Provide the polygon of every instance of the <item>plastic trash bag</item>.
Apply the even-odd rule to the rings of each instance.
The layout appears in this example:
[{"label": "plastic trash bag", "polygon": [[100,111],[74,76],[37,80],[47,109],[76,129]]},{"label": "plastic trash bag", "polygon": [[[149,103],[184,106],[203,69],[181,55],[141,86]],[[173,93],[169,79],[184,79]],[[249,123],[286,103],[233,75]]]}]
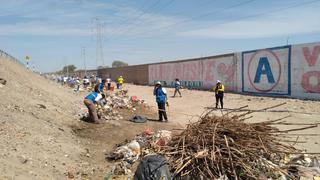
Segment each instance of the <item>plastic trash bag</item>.
[{"label": "plastic trash bag", "polygon": [[169,169],[168,164],[166,160],[163,156],[159,155],[147,155],[149,156],[145,156],[140,162],[138,166],[134,176],[134,180],[171,180],[171,175]]},{"label": "plastic trash bag", "polygon": [[132,116],[129,120],[136,123],[143,123],[147,122],[147,118],[146,117],[135,115],[137,116]]}]

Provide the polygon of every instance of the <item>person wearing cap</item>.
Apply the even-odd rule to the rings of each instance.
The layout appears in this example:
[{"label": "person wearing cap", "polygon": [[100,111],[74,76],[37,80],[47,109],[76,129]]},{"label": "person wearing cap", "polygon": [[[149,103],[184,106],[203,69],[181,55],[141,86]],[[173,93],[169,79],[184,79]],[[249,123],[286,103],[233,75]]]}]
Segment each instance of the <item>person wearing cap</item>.
[{"label": "person wearing cap", "polygon": [[76,86],[77,84],[76,92],[79,92],[80,90],[80,84],[81,86],[80,78],[78,76],[76,79]]},{"label": "person wearing cap", "polygon": [[175,79],[174,87],[175,89],[173,97],[175,97],[177,92],[179,92],[177,93],[181,96],[179,97],[182,97],[180,90],[181,89],[181,85],[178,78]]},{"label": "person wearing cap", "polygon": [[100,104],[100,100],[104,98],[105,95],[104,94],[100,94],[99,90],[99,86],[97,84],[94,89],[94,92],[92,92],[85,97],[84,102],[84,103],[88,109],[89,115],[89,121],[94,123],[98,123],[99,122],[97,113],[96,109],[95,104]]},{"label": "person wearing cap", "polygon": [[106,82],[107,80],[107,90],[111,90],[111,78],[107,78]]},{"label": "person wearing cap", "polygon": [[117,80],[117,89],[122,89],[122,86],[124,82],[124,80],[122,76],[120,76]]},{"label": "person wearing cap", "polygon": [[224,86],[219,79],[218,81],[217,79],[217,83],[216,86],[214,90],[215,92],[216,104],[216,108],[218,108],[218,104],[220,100],[221,109],[223,109],[223,104],[224,90]]},{"label": "person wearing cap", "polygon": [[84,76],[83,83],[84,90],[85,89],[87,89],[88,85],[89,87],[90,82],[88,78],[86,77],[88,76]]},{"label": "person wearing cap", "polygon": [[163,121],[163,117],[165,120],[165,121],[169,121],[168,120],[165,107],[167,103],[168,106],[167,99],[167,93],[165,88],[163,87],[162,86],[160,81],[158,81],[155,85],[153,93],[156,97],[156,100],[158,107],[159,121]]}]

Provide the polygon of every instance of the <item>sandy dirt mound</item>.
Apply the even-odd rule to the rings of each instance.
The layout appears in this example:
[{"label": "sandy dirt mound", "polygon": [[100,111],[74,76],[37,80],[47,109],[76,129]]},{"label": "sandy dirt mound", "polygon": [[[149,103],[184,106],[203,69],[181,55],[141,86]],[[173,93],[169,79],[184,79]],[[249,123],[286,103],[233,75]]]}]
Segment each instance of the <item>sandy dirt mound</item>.
[{"label": "sandy dirt mound", "polygon": [[29,71],[20,65],[5,59],[0,59],[0,78],[5,79],[7,83],[0,88],[0,147],[1,151],[0,158],[0,179],[65,179],[65,173],[73,169],[81,167],[80,155],[86,151],[80,146],[73,132],[69,126],[76,120],[74,115],[77,110],[73,105],[81,103],[81,100],[69,91]]}]

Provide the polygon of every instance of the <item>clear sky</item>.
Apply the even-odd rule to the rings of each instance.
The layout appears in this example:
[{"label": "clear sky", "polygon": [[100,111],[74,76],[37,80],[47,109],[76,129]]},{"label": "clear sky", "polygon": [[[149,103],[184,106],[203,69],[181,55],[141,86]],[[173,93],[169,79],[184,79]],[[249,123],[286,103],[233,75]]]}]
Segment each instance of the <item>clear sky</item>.
[{"label": "clear sky", "polygon": [[287,41],[291,44],[320,41],[320,0],[9,0],[0,0],[0,49],[4,50],[21,60],[28,54],[38,70],[46,72],[62,69],[65,63],[75,65],[80,69],[84,67],[80,48],[85,47],[87,69],[96,68],[96,38],[94,26],[94,18],[99,17],[104,24],[102,44],[105,64],[110,66],[113,60],[122,60],[132,64],[139,64],[221,54],[239,51],[285,45]]}]

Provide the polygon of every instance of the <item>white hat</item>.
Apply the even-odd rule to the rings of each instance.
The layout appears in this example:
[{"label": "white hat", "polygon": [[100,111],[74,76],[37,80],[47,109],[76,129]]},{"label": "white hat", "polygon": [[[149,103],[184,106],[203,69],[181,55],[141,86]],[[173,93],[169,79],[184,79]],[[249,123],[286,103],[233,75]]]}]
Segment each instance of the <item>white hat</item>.
[{"label": "white hat", "polygon": [[161,83],[162,82],[158,81],[157,80],[156,85],[161,85]]},{"label": "white hat", "polygon": [[217,83],[221,83],[221,81],[219,80],[217,80]]}]

